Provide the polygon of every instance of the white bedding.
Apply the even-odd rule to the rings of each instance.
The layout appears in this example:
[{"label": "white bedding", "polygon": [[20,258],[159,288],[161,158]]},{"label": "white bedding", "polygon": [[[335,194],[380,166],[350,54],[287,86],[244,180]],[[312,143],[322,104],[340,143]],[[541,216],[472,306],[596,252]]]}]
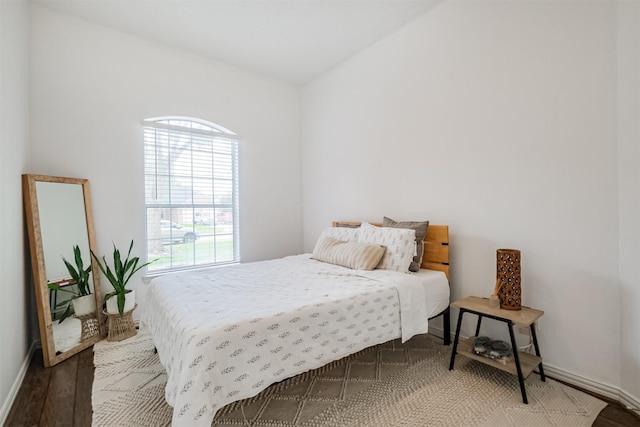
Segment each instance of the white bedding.
[{"label": "white bedding", "polygon": [[[443,310],[449,303],[449,287],[444,273],[425,271],[415,274],[408,274],[378,270],[367,272],[353,270],[313,260],[307,254],[275,260],[163,276],[152,280],[148,294],[143,323],[151,332],[162,363],[168,374],[165,396],[168,403],[174,407],[172,426],[209,426],[217,410],[228,403],[255,395],[273,383],[323,365],[368,347],[400,337],[405,341],[415,334],[427,332],[427,319]],[[432,292],[439,296],[439,302],[433,302]]]}]

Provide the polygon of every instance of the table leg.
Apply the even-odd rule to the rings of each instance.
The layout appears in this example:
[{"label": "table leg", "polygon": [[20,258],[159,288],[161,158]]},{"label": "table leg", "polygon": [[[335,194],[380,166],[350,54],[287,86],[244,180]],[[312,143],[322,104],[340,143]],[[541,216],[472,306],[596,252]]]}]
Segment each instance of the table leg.
[{"label": "table leg", "polygon": [[524,380],[518,353],[518,348],[515,339],[513,328],[513,322],[507,321],[510,337],[513,354],[518,376],[519,383],[523,400],[523,403],[528,404]]},{"label": "table leg", "polygon": [[460,309],[457,325],[452,351],[450,363],[449,370],[453,370],[457,348],[460,332],[462,319],[463,315],[466,310],[462,309]]},{"label": "table leg", "polygon": [[[541,358],[540,350],[539,352],[539,347],[535,330],[535,325],[533,322],[530,326],[530,329],[533,342],[536,355]],[[541,381],[545,382],[546,381],[542,363],[542,359],[538,365],[540,374]]]},{"label": "table leg", "polygon": [[479,314],[478,313],[478,317],[475,334],[476,337],[479,336],[480,329],[481,325],[482,318],[483,316]]},{"label": "table leg", "polygon": [[50,289],[49,299],[51,300],[50,308],[52,315],[52,319],[56,321],[56,314],[55,310],[57,303],[57,291]]}]

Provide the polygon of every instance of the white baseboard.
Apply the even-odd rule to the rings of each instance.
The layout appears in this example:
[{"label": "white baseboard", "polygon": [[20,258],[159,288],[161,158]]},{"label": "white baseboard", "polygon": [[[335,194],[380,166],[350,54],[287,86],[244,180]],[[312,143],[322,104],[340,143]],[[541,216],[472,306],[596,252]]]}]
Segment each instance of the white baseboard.
[{"label": "white baseboard", "polygon": [[601,383],[593,380],[548,364],[544,364],[545,374],[551,377],[611,399],[617,401],[628,409],[640,414],[640,401],[623,390],[611,385]]},{"label": "white baseboard", "polygon": [[[443,338],[444,336],[444,332],[443,328],[435,327],[429,325],[428,329],[428,333],[435,336],[439,338]],[[453,341],[454,335],[452,335],[452,339],[451,337],[452,343]]]},{"label": "white baseboard", "polygon": [[549,364],[543,363],[545,374],[551,377],[568,383],[575,386],[598,394],[605,397],[615,400],[619,400],[620,394],[620,390],[616,387],[598,382],[574,373],[570,372]]},{"label": "white baseboard", "polygon": [[15,380],[0,410],[0,425],[4,425],[24,379],[35,351],[40,345],[40,341],[33,341]]},{"label": "white baseboard", "polygon": [[622,389],[620,392],[620,403],[630,410],[634,412],[638,415],[640,415],[640,399],[634,397],[629,394]]}]

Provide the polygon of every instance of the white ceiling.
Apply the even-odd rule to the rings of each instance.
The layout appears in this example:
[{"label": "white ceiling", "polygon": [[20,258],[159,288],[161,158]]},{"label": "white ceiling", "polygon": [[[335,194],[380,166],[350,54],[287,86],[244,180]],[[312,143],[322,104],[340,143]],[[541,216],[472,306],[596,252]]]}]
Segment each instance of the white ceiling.
[{"label": "white ceiling", "polygon": [[444,0],[46,0],[29,0],[33,3],[91,22],[187,51],[229,64],[283,80],[298,85],[310,81],[434,7]]}]

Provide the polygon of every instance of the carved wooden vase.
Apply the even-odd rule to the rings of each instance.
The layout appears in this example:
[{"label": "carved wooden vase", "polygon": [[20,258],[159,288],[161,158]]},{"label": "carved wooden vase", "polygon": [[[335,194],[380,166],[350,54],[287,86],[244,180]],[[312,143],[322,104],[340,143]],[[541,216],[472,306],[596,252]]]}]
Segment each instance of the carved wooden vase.
[{"label": "carved wooden vase", "polygon": [[501,309],[516,310],[520,310],[522,301],[521,282],[520,251],[516,249],[497,249],[497,279],[500,283],[500,287],[498,293]]}]

